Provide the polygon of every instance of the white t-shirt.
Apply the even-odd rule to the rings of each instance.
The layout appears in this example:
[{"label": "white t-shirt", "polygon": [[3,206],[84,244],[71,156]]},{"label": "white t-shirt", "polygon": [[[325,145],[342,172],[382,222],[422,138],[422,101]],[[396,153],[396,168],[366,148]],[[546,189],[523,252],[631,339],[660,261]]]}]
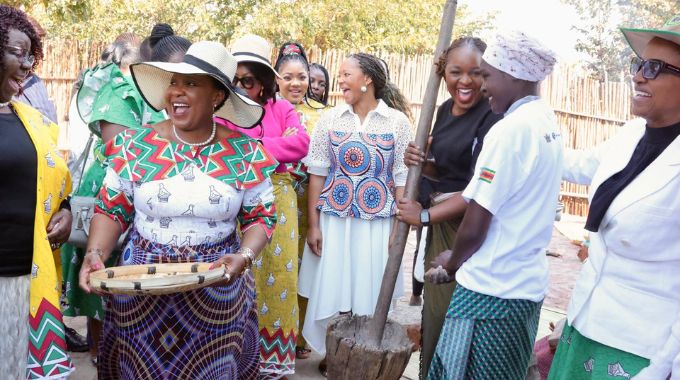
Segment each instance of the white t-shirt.
[{"label": "white t-shirt", "polygon": [[456,279],[459,284],[472,291],[505,299],[522,299],[538,302],[544,299],[548,284],[548,269],[544,250],[550,242],[559,193],[563,155],[563,144],[553,110],[541,99],[527,101],[526,98],[518,101],[524,103],[508,114],[491,129],[485,138],[483,147],[476,164],[475,175],[464,191],[463,196],[468,202],[473,199],[493,215],[486,238],[477,252],[463,264],[456,274]]}]

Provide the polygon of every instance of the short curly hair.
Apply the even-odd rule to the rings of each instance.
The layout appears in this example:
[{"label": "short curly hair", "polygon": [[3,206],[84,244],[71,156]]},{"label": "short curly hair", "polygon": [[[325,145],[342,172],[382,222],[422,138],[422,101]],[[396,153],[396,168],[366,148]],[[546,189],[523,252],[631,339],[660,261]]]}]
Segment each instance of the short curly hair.
[{"label": "short curly hair", "polygon": [[476,37],[460,37],[452,42],[450,46],[445,50],[442,53],[438,58],[437,62],[435,63],[436,67],[436,72],[440,77],[444,77],[446,64],[448,57],[449,53],[458,48],[465,46],[477,49],[481,53],[483,54],[487,46],[485,42],[480,39]]},{"label": "short curly hair", "polygon": [[9,38],[9,31],[15,29],[27,35],[31,42],[31,50],[30,54],[36,58],[32,68],[33,72],[43,57],[42,43],[35,29],[24,12],[15,8],[5,5],[0,5],[0,69],[4,70],[3,63],[6,50]]}]

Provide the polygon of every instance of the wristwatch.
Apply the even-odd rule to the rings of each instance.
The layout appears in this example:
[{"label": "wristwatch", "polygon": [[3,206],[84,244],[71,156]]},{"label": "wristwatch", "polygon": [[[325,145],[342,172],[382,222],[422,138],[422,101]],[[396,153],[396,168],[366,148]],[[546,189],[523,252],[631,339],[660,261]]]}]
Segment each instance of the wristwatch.
[{"label": "wristwatch", "polygon": [[422,209],[420,213],[420,221],[422,225],[426,227],[429,226],[430,222],[430,218],[429,211],[428,209]]}]

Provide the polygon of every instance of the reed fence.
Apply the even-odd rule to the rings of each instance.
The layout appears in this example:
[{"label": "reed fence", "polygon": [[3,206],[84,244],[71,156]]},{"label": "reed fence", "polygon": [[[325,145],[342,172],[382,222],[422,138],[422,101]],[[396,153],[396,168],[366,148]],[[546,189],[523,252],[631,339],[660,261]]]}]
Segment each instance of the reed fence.
[{"label": "reed fence", "polygon": [[[602,83],[592,79],[575,69],[559,65],[552,75],[541,84],[541,94],[555,110],[566,146],[577,149],[587,149],[612,136],[623,123],[630,118],[630,87],[627,83],[610,82]],[[66,117],[70,101],[72,87],[80,71],[96,63],[105,44],[84,41],[56,40],[51,39],[44,42],[45,58],[38,70],[38,75],[42,78],[57,109],[62,132],[61,148],[67,150],[68,123]],[[430,55],[406,55],[376,51],[372,52],[386,61],[390,71],[391,81],[395,83],[410,102],[413,120],[418,121],[422,104],[422,97],[433,61]],[[331,49],[323,51],[315,46],[307,50],[310,61],[324,65],[330,73],[330,103],[335,104],[343,102],[337,82],[337,76],[341,63],[350,52]],[[561,199],[565,206],[564,213],[585,216],[587,212],[587,187],[562,182]],[[449,95],[443,82],[439,89],[437,105],[443,103]]]}]

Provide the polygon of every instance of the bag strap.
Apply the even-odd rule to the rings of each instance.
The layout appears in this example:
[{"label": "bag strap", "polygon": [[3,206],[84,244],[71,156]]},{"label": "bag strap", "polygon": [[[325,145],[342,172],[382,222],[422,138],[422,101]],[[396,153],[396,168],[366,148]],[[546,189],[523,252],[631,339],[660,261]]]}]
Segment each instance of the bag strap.
[{"label": "bag strap", "polygon": [[75,190],[79,189],[82,183],[83,177],[88,156],[95,137],[93,133],[91,133],[88,139],[88,141],[83,151],[80,156],[76,161],[74,168],[76,169],[82,165],[80,172],[80,176],[78,186]]}]

